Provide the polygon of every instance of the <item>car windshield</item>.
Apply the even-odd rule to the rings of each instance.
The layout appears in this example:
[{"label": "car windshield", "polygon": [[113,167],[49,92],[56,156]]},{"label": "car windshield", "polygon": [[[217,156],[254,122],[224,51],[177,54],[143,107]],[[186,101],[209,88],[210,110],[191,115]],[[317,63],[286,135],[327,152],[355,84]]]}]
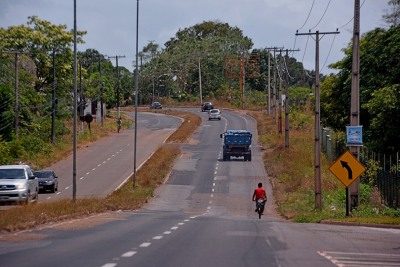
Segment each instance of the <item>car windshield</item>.
[{"label": "car windshield", "polygon": [[218,113],[220,111],[216,110],[212,110],[209,112],[214,113]]},{"label": "car windshield", "polygon": [[23,169],[2,169],[4,170],[0,170],[0,179],[25,179],[25,173]]},{"label": "car windshield", "polygon": [[51,177],[51,172],[41,171],[37,171],[33,172],[34,175],[39,178],[47,178]]}]

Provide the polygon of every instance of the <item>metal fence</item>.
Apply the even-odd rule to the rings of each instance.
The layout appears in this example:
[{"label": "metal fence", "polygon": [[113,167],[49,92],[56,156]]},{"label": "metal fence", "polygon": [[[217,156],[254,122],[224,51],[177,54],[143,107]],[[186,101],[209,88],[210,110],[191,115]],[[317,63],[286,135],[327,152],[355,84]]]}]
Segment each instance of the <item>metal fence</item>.
[{"label": "metal fence", "polygon": [[394,208],[400,208],[400,172],[399,151],[394,155],[389,155],[371,152],[370,153],[365,147],[360,155],[360,160],[364,165],[373,164],[373,168],[376,170],[376,174],[372,178],[363,176],[361,178],[361,182],[369,183],[377,187],[380,193],[383,204],[389,207]]},{"label": "metal fence", "polygon": [[[398,151],[395,155],[382,154],[369,151],[366,147],[361,147],[359,159],[368,169],[372,163],[375,172],[369,172],[370,176],[362,175],[360,179],[362,183],[366,183],[375,186],[379,190],[383,204],[392,208],[400,208],[400,154]],[[330,132],[330,129],[321,127],[321,139],[322,149],[326,155],[329,162],[332,162],[338,158],[348,149],[342,142],[332,140]]]}]

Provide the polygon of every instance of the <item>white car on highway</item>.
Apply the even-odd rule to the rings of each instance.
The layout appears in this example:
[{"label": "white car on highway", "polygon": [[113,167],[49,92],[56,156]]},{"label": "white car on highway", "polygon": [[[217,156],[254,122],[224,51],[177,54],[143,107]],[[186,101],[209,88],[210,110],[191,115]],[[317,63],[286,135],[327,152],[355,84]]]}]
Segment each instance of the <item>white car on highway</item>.
[{"label": "white car on highway", "polygon": [[208,113],[209,115],[209,120],[218,119],[216,120],[221,120],[221,111],[218,109],[211,109],[211,111],[210,109]]},{"label": "white car on highway", "polygon": [[0,202],[14,202],[27,203],[32,200],[38,200],[39,186],[37,177],[35,177],[29,165],[2,165],[0,168]]}]

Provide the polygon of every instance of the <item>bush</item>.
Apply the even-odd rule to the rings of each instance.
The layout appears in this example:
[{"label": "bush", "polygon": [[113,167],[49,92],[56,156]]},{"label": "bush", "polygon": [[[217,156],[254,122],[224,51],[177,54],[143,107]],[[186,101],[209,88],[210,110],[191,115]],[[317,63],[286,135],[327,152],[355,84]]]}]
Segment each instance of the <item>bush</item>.
[{"label": "bush", "polygon": [[0,135],[0,164],[4,165],[6,164],[10,164],[13,162],[13,158],[11,156],[10,151],[10,147],[8,142],[3,142]]}]

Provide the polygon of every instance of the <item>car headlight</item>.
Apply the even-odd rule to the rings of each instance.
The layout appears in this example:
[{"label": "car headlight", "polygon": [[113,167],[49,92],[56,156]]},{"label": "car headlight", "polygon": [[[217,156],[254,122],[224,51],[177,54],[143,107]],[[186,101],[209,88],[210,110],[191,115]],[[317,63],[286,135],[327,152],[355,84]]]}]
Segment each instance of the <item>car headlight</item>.
[{"label": "car headlight", "polygon": [[26,184],[17,184],[16,187],[18,189],[26,189]]}]

